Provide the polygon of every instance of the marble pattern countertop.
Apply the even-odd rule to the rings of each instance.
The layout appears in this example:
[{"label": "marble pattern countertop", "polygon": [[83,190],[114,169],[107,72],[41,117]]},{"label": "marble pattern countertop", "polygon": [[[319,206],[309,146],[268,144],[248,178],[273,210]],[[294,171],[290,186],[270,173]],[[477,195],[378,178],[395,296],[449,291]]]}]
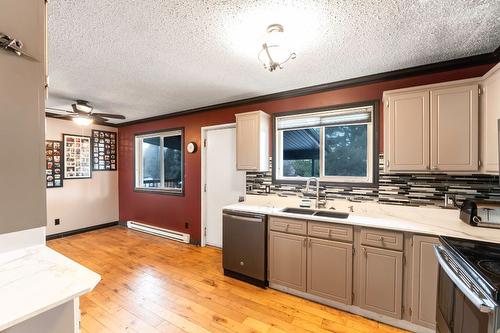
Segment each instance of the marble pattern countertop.
[{"label": "marble pattern countertop", "polygon": [[235,204],[224,207],[224,209],[277,216],[311,220],[323,222],[345,224],[394,230],[436,236],[445,236],[491,242],[500,244],[500,229],[485,228],[470,226],[459,219],[459,209],[449,209],[422,207],[414,207],[387,205],[369,202],[354,203],[344,200],[335,200],[332,205],[336,211],[349,212],[348,207],[353,206],[354,212],[346,219],[337,219],[281,212],[286,207],[299,207],[299,201],[295,199],[269,196],[247,196],[247,200],[243,203]]},{"label": "marble pattern countertop", "polygon": [[82,295],[92,290],[100,280],[100,275],[90,270],[49,248],[43,245],[39,245],[0,254],[0,331],[8,328]]}]

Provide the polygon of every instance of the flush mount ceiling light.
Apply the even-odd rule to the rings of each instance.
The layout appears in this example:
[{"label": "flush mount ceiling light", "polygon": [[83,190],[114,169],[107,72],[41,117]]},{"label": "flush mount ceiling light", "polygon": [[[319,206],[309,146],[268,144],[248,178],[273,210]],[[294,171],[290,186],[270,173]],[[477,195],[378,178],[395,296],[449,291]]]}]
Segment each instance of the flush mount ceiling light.
[{"label": "flush mount ceiling light", "polygon": [[280,24],[273,24],[268,26],[267,30],[266,41],[262,44],[262,49],[259,53],[258,58],[265,68],[271,72],[277,69],[283,69],[282,65],[292,59],[296,59],[296,54],[292,52],[287,48],[284,33],[284,27]]}]

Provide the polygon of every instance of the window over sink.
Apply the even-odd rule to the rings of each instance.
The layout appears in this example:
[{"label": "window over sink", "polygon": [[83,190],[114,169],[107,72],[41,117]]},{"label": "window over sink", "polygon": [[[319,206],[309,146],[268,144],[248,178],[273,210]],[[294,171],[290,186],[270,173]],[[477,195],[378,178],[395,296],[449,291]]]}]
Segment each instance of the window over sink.
[{"label": "window over sink", "polygon": [[287,183],[304,182],[307,178],[315,177],[326,183],[359,183],[365,185],[376,184],[378,171],[377,144],[378,140],[377,125],[378,118],[376,102],[367,102],[362,104],[342,107],[316,109],[275,115],[274,124],[275,128],[274,139],[273,180],[278,183]]},{"label": "window over sink", "polygon": [[148,191],[169,194],[183,194],[184,159],[183,152],[183,129],[174,129],[158,132],[141,134],[135,135],[135,189],[141,191]]}]

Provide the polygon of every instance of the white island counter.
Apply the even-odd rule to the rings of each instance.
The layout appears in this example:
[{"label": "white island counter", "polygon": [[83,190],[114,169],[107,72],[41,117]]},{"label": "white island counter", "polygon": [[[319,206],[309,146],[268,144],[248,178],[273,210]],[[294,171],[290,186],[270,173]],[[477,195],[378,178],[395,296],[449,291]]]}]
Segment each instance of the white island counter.
[{"label": "white island counter", "polygon": [[88,269],[44,245],[36,245],[30,247],[2,253],[0,255],[0,331],[5,333],[32,332],[41,332],[60,333],[79,332],[79,308],[78,297],[92,290],[100,280],[100,275]]}]

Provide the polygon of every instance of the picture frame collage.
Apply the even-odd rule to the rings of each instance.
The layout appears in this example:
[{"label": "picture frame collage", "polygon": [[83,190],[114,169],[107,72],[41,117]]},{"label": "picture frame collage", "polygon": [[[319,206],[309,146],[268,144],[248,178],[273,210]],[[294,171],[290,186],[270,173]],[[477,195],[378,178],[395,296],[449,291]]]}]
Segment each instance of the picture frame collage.
[{"label": "picture frame collage", "polygon": [[46,160],[46,188],[52,188],[63,187],[63,166],[62,145],[63,145],[62,141],[52,140],[46,140],[45,144]]},{"label": "picture frame collage", "polygon": [[74,179],[88,179],[92,178],[92,171],[117,171],[117,133],[113,132],[97,130],[92,130],[91,136],[68,134],[63,134],[63,140],[45,140],[46,166],[46,188],[54,188],[63,187],[63,180]]},{"label": "picture frame collage", "polygon": [[92,130],[92,171],[117,171],[117,133],[113,132],[98,130]]}]

